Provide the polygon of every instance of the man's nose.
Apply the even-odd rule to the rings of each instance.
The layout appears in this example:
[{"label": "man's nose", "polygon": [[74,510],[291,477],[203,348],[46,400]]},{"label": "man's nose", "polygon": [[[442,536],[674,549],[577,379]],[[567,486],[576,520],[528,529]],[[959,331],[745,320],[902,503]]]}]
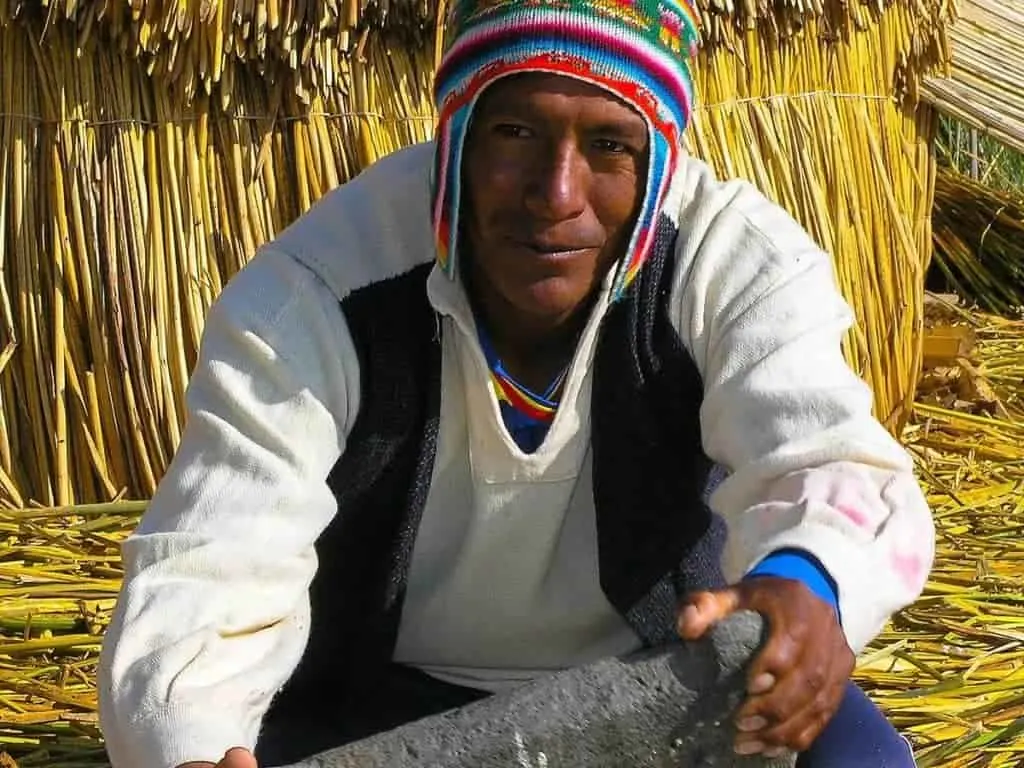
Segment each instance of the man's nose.
[{"label": "man's nose", "polygon": [[526,207],[531,214],[539,219],[554,222],[569,220],[579,217],[586,207],[588,169],[586,159],[575,145],[568,143],[551,149],[541,161],[535,164],[526,191]]}]

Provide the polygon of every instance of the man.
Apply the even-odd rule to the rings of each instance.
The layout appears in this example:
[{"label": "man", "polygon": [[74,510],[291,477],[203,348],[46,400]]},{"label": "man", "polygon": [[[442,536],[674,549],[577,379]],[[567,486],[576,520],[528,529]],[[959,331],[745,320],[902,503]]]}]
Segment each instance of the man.
[{"label": "man", "polygon": [[[459,0],[448,23],[451,36],[435,82],[440,120],[436,142],[395,153],[329,195],[259,254],[227,287],[208,317],[202,352],[189,388],[189,420],[181,446],[138,530],[124,545],[126,580],[102,653],[100,713],[115,768],[278,765],[567,667],[702,633],[733,609],[755,608],[771,623],[770,641],[752,664],[748,698],[736,717],[736,751],[746,755],[796,749],[804,766],[913,766],[907,744],[849,680],[855,657],[893,613],[919,596],[933,559],[934,527],[907,455],[871,415],[870,392],[844,363],[839,343],[852,317],[836,288],[830,260],[791,218],[744,183],[716,181],[706,166],[683,155],[680,141],[693,105],[687,60],[697,36],[693,8],[683,0]],[[704,490],[716,482],[713,461],[726,475],[705,506]]]}]

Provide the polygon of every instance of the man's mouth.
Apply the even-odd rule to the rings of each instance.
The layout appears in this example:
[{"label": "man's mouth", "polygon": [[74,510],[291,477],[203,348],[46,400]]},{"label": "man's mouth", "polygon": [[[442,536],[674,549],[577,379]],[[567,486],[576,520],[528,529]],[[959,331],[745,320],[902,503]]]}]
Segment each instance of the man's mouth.
[{"label": "man's mouth", "polygon": [[530,241],[521,244],[526,248],[541,257],[568,257],[592,250],[593,246],[570,243],[566,243],[535,241]]}]

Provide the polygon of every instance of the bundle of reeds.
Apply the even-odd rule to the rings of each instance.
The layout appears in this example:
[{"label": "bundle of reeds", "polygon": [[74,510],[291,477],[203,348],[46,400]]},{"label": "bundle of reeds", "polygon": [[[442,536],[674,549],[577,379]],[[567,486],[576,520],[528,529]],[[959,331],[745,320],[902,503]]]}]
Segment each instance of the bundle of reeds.
[{"label": "bundle of reeds", "polygon": [[282,82],[308,105],[315,95],[333,89],[348,90],[351,58],[361,59],[376,33],[386,28],[395,47],[424,49],[433,38],[437,0],[327,0],[313,3],[302,0],[222,0],[214,2],[167,2],[146,0],[118,3],[107,0],[26,3],[21,0],[0,0],[0,27],[24,20],[32,31],[42,10],[47,31],[64,26],[71,36],[62,42],[78,59],[87,62],[99,52],[110,48],[134,62],[139,72],[151,77],[173,97],[176,106],[190,106],[197,95],[212,96],[226,110],[235,98],[235,80],[256,76],[269,82]]},{"label": "bundle of reeds", "polygon": [[[141,499],[151,494],[176,446],[183,420],[183,394],[208,306],[225,282],[253,253],[329,189],[388,151],[430,137],[434,120],[428,92],[435,51],[428,38],[437,8],[418,2],[348,0],[315,4],[254,0],[207,3],[57,3],[42,7],[3,0],[0,9],[0,335],[0,501],[21,506],[30,499],[54,505],[106,500],[123,491]],[[690,137],[692,149],[726,175],[745,175],[795,213],[837,260],[842,286],[860,322],[848,345],[849,357],[875,390],[879,415],[896,432],[905,418],[916,372],[921,288],[929,247],[932,115],[914,100],[920,76],[943,63],[946,22],[955,5],[938,0],[863,4],[826,0],[764,4],[704,3],[706,49],[697,66],[702,108]]]},{"label": "bundle of reeds", "polygon": [[[1024,599],[1020,584],[1024,539],[1021,532],[1024,495],[1024,323],[956,311],[943,323],[967,323],[977,344],[970,353],[929,368],[904,438],[917,459],[918,472],[933,508],[939,533],[937,561],[922,599],[896,617],[860,661],[856,676],[915,745],[920,767],[1019,766],[1024,760]],[[0,557],[0,744],[23,767],[82,768],[103,762],[97,726],[94,673],[101,634],[109,619],[121,573],[118,544],[133,528],[143,504],[124,501],[76,508],[0,510],[0,528],[7,536]]]},{"label": "bundle of reeds", "polygon": [[151,494],[179,439],[184,388],[193,363],[206,311],[226,281],[251,255],[323,194],[383,154],[431,135],[430,105],[422,83],[432,65],[426,48],[393,46],[374,36],[348,64],[344,87],[325,89],[307,104],[285,84],[268,84],[254,71],[234,77],[228,110],[202,96],[188,109],[162,89],[128,55],[95,46],[85,67],[76,56],[74,31],[58,24],[40,45],[35,34],[13,25],[0,30],[0,47],[6,59],[0,73],[0,498],[18,505],[31,498],[49,504],[108,499],[125,489],[140,498]]},{"label": "bundle of reeds", "polygon": [[1019,194],[1000,192],[957,172],[943,169],[938,173],[933,218],[934,226],[935,266],[943,275],[949,289],[990,312],[1005,315],[1019,315],[1024,309],[1024,198]]},{"label": "bundle of reeds", "polygon": [[1024,74],[1024,0],[962,0],[961,18],[951,31],[952,67],[948,77],[927,77],[924,84],[923,97],[938,109],[993,136],[1003,142],[1024,152],[1024,91],[1020,88]]}]

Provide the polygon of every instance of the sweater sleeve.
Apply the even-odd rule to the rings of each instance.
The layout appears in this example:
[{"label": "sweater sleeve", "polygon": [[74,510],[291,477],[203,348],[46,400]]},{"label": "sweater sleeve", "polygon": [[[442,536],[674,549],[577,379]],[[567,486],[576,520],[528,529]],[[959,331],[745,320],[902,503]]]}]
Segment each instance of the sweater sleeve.
[{"label": "sweater sleeve", "polygon": [[207,316],[199,357],[187,390],[187,423],[178,449],[138,528],[123,544],[125,577],[113,619],[104,637],[99,673],[101,723],[113,768],[170,768],[191,760],[217,761],[230,746],[252,747],[272,696],[293,672],[304,649],[309,627],[308,587],[316,567],[314,543],[337,509],[325,479],[342,450],[359,395],[355,353],[337,300],[313,273],[282,254],[266,251],[256,256],[226,287]]},{"label": "sweater sleeve", "polygon": [[722,567],[728,579],[738,581],[774,552],[807,552],[833,584],[850,648],[859,653],[878,633],[892,614],[919,597],[933,562],[935,535],[931,512],[914,475],[910,456],[873,416],[871,391],[845,361],[840,344],[854,317],[836,285],[832,261],[793,218],[746,183],[717,183],[704,171],[691,171],[681,211],[676,281],[671,295],[678,328],[704,379],[705,397],[701,413],[705,452],[730,472],[711,497],[711,507],[725,518],[729,532]]}]

